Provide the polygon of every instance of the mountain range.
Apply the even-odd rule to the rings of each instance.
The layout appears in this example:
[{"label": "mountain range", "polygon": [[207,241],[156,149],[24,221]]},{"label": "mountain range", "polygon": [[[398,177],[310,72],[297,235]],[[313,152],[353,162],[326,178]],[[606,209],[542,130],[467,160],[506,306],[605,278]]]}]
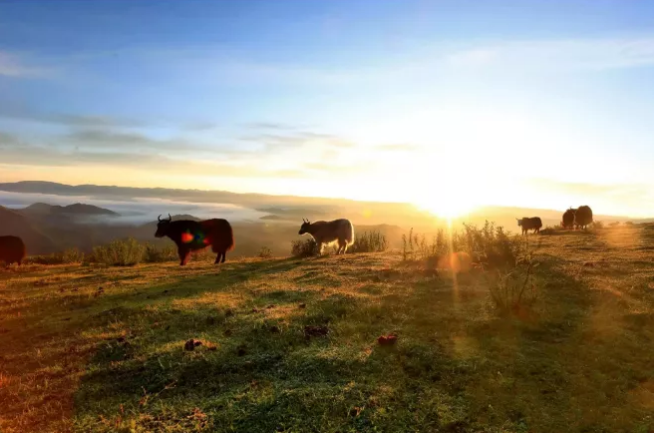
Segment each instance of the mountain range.
[{"label": "mountain range", "polygon": [[[392,247],[398,245],[402,234],[413,228],[420,233],[430,234],[443,225],[444,221],[409,204],[365,202],[341,199],[243,194],[219,191],[182,190],[158,188],[131,188],[89,185],[73,186],[49,182],[31,181],[12,183],[0,183],[0,190],[20,194],[24,200],[32,194],[81,198],[90,200],[131,200],[147,197],[171,201],[176,200],[194,203],[225,203],[258,209],[265,215],[258,221],[233,221],[237,246],[234,255],[254,255],[263,246],[270,248],[276,255],[288,254],[291,240],[298,239],[297,231],[302,218],[329,219],[346,216],[352,220],[358,233],[373,228],[386,234]],[[63,206],[37,202],[21,209],[0,207],[0,235],[13,234],[23,238],[30,254],[45,254],[71,247],[89,251],[96,245],[127,237],[161,244],[166,241],[153,238],[157,220],[128,224],[119,222],[121,215],[117,212],[91,204],[77,203]],[[540,216],[546,226],[559,224],[563,210],[555,210],[496,207],[484,207],[466,216],[460,221],[473,224],[483,224],[487,219],[512,231],[517,231],[516,219],[525,216]],[[631,220],[623,217],[596,215],[596,220],[607,222]],[[177,214],[174,219],[197,218],[192,215]]]}]

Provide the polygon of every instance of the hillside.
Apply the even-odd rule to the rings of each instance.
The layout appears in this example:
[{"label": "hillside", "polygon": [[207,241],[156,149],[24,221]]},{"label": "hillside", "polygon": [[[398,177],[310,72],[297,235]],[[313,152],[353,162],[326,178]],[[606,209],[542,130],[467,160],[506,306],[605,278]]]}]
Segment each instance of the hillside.
[{"label": "hillside", "polygon": [[16,212],[34,218],[60,218],[75,219],[100,216],[115,217],[120,215],[110,210],[89,204],[77,203],[65,206],[55,205],[51,205],[44,203],[35,203],[25,208],[16,210]]},{"label": "hillside", "polygon": [[0,206],[0,235],[12,235],[21,237],[27,248],[29,254],[48,254],[58,250],[56,244],[39,229],[38,225],[34,225],[31,221],[15,212]]},{"label": "hillside", "polygon": [[[363,254],[302,260],[288,259],[230,261],[218,269],[207,262],[194,262],[186,268],[165,264],[120,268],[33,265],[0,273],[0,404],[3,409],[0,428],[4,433],[55,431],[102,432],[135,431],[343,432],[408,431],[539,433],[564,432],[646,432],[654,430],[654,372],[651,365],[654,340],[654,226],[624,226],[593,232],[563,232],[529,237],[534,256],[534,298],[510,315],[499,314],[492,305],[489,291],[504,283],[493,272],[476,269],[454,278],[447,272],[425,273],[421,262],[404,262],[400,253]],[[395,346],[379,346],[377,337],[393,332],[398,335]],[[202,342],[191,351],[183,349],[190,338]]]}]

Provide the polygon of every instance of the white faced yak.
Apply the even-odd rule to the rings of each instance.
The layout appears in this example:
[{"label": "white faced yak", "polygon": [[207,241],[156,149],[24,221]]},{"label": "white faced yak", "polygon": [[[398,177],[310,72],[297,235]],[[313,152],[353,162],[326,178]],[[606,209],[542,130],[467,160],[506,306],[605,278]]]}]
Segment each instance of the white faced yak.
[{"label": "white faced yak", "polygon": [[299,231],[299,236],[307,233],[311,235],[316,242],[318,250],[318,254],[321,255],[324,246],[338,241],[338,247],[337,254],[345,254],[347,247],[353,244],[354,240],[354,229],[352,223],[347,219],[338,219],[329,222],[323,221],[317,221],[311,224],[308,220],[304,220]]}]

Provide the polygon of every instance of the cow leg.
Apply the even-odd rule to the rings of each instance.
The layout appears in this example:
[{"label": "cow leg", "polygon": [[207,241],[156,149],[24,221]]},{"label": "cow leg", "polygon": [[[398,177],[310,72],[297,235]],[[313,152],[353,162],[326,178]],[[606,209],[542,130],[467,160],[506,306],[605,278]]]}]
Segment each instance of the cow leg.
[{"label": "cow leg", "polygon": [[178,249],[178,253],[180,260],[180,266],[183,266],[187,264],[189,258],[190,252],[191,251],[184,248],[180,248]]},{"label": "cow leg", "polygon": [[226,251],[223,251],[222,254],[222,259],[221,263],[225,263],[226,259]]},{"label": "cow leg", "polygon": [[222,253],[219,252],[216,257],[214,264],[219,264],[220,262]]},{"label": "cow leg", "polygon": [[318,243],[317,246],[317,254],[320,258],[321,255],[322,257],[323,245],[322,243]]}]

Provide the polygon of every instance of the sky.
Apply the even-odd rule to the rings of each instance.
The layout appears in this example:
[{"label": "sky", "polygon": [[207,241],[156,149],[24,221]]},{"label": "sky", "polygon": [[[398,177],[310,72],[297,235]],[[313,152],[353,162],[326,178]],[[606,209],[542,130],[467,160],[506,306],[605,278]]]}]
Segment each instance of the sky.
[{"label": "sky", "polygon": [[443,215],[454,215],[484,204],[559,209],[590,203],[596,213],[641,217],[654,214],[654,3],[628,0],[479,1],[377,0],[320,1],[292,0],[157,1],[5,0],[0,3],[0,181],[43,180],[77,184],[213,189],[274,194],[353,198],[358,200],[409,202]]}]

